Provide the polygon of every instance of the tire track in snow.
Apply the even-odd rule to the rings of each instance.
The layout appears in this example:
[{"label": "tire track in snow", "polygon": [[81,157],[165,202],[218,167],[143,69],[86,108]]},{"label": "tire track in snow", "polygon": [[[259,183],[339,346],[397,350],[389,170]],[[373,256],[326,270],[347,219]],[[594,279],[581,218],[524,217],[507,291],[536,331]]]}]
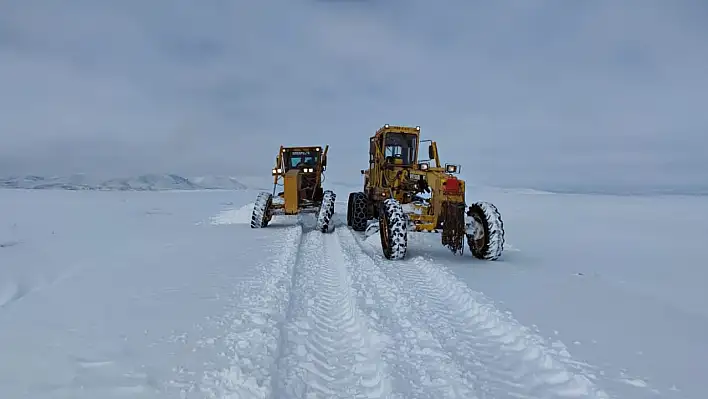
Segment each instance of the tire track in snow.
[{"label": "tire track in snow", "polygon": [[373,260],[390,281],[398,282],[399,293],[410,301],[417,318],[425,320],[434,336],[453,360],[476,376],[476,394],[480,397],[505,398],[608,398],[608,394],[598,389],[585,375],[571,373],[553,350],[544,346],[542,339],[496,308],[490,303],[440,266],[420,257],[409,260],[394,262],[385,260],[375,247],[363,242],[356,237],[361,249]]},{"label": "tire track in snow", "polygon": [[236,289],[235,306],[223,319],[228,331],[223,340],[228,350],[227,356],[231,359],[229,368],[215,372],[207,372],[201,384],[201,391],[215,398],[230,397],[269,398],[272,394],[272,379],[277,370],[275,366],[279,355],[282,330],[289,301],[295,262],[302,245],[303,231],[301,226],[297,225],[277,232],[277,236],[270,241],[272,251],[281,254],[273,261],[264,261],[259,266],[258,277],[243,283]]},{"label": "tire track in snow", "polygon": [[515,397],[608,397],[604,393],[597,391],[587,377],[569,372],[543,345],[540,337],[533,337],[528,329],[513,322],[490,303],[481,303],[473,292],[464,284],[442,270],[438,265],[417,258],[399,270],[404,282],[421,292],[429,305],[430,316],[437,318],[440,333],[448,349],[456,352],[460,362],[475,370],[476,374],[484,381],[484,391],[500,398],[504,394]]},{"label": "tire track in snow", "polygon": [[390,386],[379,351],[375,344],[375,337],[368,329],[364,315],[357,310],[346,265],[337,236],[314,231],[305,235],[295,268],[288,320],[283,336],[281,357],[278,363],[279,377],[273,388],[274,397],[301,398],[319,397],[336,398],[365,398],[388,397]]},{"label": "tire track in snow", "polygon": [[396,397],[413,399],[422,398],[475,398],[475,377],[458,363],[435,336],[427,320],[414,310],[415,304],[394,284],[385,275],[379,266],[369,257],[362,253],[353,234],[347,229],[338,229],[337,234],[341,237],[342,251],[350,266],[355,288],[358,292],[359,306],[367,311],[373,328],[388,338],[382,355],[391,366],[393,391],[397,393]]}]

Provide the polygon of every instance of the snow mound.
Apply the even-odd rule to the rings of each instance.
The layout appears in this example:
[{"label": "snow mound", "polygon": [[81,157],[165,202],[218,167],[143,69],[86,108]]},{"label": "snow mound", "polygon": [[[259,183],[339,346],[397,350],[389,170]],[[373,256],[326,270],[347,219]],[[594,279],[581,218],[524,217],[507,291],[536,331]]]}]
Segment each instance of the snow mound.
[{"label": "snow mound", "polygon": [[250,203],[238,209],[229,209],[221,211],[220,213],[211,218],[211,223],[215,225],[232,224],[249,224],[250,222],[253,209],[255,203]]},{"label": "snow mound", "polygon": [[230,176],[202,176],[198,177],[188,178],[192,183],[197,185],[205,189],[230,189],[243,190],[248,188],[247,186],[235,178]]}]

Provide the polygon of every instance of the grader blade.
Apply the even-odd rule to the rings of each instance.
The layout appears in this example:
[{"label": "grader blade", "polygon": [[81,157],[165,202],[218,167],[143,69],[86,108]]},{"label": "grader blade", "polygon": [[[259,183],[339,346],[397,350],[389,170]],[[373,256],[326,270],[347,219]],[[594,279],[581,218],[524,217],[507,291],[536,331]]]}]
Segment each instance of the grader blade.
[{"label": "grader blade", "polygon": [[379,233],[380,226],[378,221],[377,221],[368,225],[364,233],[366,237]]}]

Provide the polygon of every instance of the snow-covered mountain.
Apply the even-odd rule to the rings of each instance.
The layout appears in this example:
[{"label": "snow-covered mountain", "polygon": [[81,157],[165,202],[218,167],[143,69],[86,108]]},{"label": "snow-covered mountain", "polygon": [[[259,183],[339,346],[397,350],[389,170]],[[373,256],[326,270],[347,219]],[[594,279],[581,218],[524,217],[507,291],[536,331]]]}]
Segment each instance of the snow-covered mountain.
[{"label": "snow-covered mountain", "polygon": [[249,187],[241,181],[233,177],[229,176],[213,176],[209,176],[191,177],[189,181],[203,188],[226,189],[246,189]]},{"label": "snow-covered mountain", "polygon": [[114,178],[105,180],[82,174],[77,174],[68,176],[54,176],[48,177],[31,175],[0,178],[0,188],[31,189],[94,190],[148,191],[169,190],[193,190],[216,189],[239,190],[245,189],[248,187],[231,176],[215,176],[185,177],[173,174],[148,174],[131,177]]}]

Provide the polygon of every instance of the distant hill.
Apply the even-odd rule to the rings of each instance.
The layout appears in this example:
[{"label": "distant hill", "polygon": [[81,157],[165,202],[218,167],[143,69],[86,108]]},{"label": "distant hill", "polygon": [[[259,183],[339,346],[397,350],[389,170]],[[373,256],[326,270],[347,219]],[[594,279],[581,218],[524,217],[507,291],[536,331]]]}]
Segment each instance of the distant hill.
[{"label": "distant hill", "polygon": [[148,174],[132,177],[114,178],[106,180],[97,179],[83,174],[47,177],[30,175],[0,178],[0,188],[13,189],[52,189],[75,190],[134,191],[190,190],[203,190],[214,189],[241,190],[249,188],[233,177],[225,176],[217,176],[185,177],[173,174]]}]

